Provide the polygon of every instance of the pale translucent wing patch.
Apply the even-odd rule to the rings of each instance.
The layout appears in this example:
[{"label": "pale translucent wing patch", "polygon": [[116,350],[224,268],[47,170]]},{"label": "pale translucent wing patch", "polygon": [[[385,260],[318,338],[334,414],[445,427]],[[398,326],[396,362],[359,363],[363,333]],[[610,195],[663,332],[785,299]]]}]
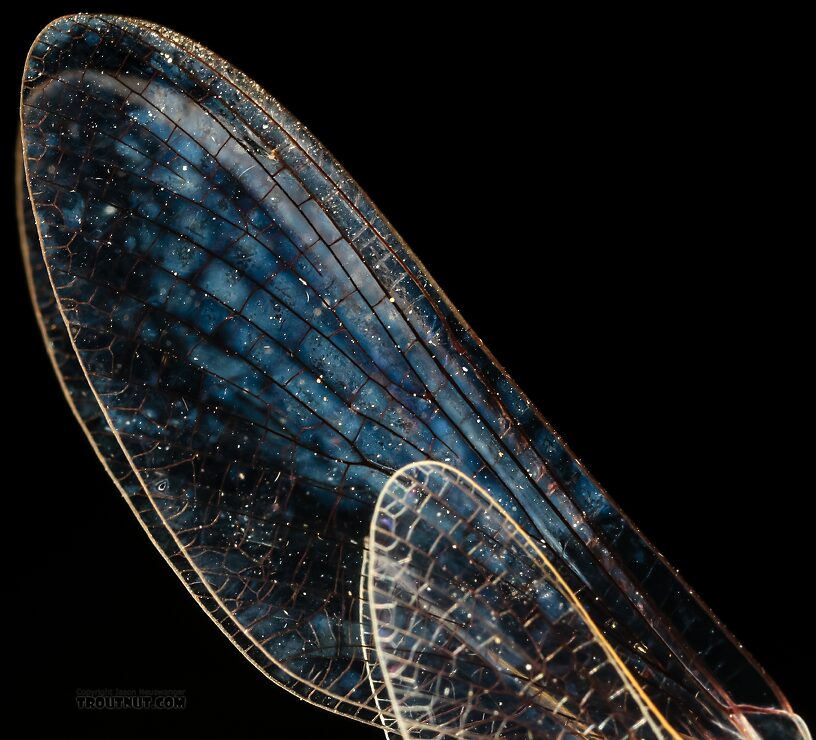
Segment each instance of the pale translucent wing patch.
[{"label": "pale translucent wing patch", "polygon": [[391,477],[378,500],[370,535],[368,583],[379,663],[404,737],[494,737],[511,738],[584,736],[591,737],[672,737],[673,733],[589,618],[578,598],[547,560],[546,550],[526,536],[500,506],[476,484],[448,466],[429,462],[409,466]]}]

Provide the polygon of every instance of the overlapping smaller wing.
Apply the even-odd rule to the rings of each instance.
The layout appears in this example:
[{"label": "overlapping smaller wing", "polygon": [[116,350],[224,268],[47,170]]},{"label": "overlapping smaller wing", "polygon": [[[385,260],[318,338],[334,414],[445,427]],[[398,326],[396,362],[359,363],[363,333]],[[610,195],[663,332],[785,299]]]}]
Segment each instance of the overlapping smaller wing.
[{"label": "overlapping smaller wing", "polygon": [[583,736],[588,737],[678,737],[590,618],[577,593],[551,563],[543,545],[530,539],[485,490],[450,466],[425,461],[405,467],[391,478],[379,497],[369,537],[368,585],[375,642],[393,713],[397,716],[403,737],[491,737],[514,738]]}]

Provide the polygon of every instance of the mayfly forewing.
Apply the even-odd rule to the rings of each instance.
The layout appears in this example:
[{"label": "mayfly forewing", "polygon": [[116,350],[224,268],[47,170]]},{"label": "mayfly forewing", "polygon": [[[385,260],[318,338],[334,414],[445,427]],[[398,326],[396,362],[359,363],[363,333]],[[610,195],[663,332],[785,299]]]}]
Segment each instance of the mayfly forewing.
[{"label": "mayfly forewing", "polygon": [[364,541],[377,496],[391,473],[410,462],[446,461],[479,483],[526,533],[547,545],[584,591],[592,593],[591,618],[613,636],[624,661],[646,660],[663,693],[729,707],[750,704],[772,712],[790,710],[787,701],[594,482],[479,342],[380,212],[314,137],[260,87],[202,46],[158,25],[111,16],[78,15],[57,20],[40,34],[27,59],[21,102],[23,157],[31,206],[48,280],[35,279],[35,299],[44,315],[63,318],[62,348],[76,358],[56,363],[81,418],[157,544],[239,646],[274,678],[317,704],[378,723],[380,679],[366,664],[371,654],[359,601]]},{"label": "mayfly forewing", "polygon": [[512,738],[581,736],[679,738],[611,648],[575,594],[548,559],[545,546],[531,540],[492,498],[471,480],[449,466],[429,462],[408,466],[393,475],[378,499],[369,537],[368,587],[377,653],[403,737],[493,737]]}]

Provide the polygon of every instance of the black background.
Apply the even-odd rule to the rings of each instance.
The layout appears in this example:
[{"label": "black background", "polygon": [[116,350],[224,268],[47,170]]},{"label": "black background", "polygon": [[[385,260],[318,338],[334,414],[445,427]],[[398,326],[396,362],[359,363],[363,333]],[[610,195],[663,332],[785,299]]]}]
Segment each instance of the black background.
[{"label": "black background", "polygon": [[[813,288],[803,259],[810,244],[795,228],[806,204],[799,188],[800,110],[788,73],[796,63],[796,48],[769,48],[770,27],[745,35],[732,24],[693,19],[676,35],[659,19],[547,19],[489,15],[444,20],[424,11],[331,15],[307,5],[241,14],[227,5],[219,13],[175,10],[164,4],[115,3],[87,8],[148,17],[201,41],[255,78],[315,132],[378,204],[476,331],[602,484],[775,679],[807,719],[810,681],[805,678],[813,647],[806,595],[812,584],[812,451],[805,446],[806,347],[813,340],[808,306]],[[378,738],[382,734],[312,708],[273,686],[229,645],[163,564],[101,468],[61,397],[30,311],[14,237],[10,184],[17,82],[29,43],[50,19],[77,9],[69,4],[22,6],[4,41],[7,215],[4,389],[15,434],[6,492],[22,506],[8,531],[23,540],[8,549],[8,566],[22,581],[13,601],[27,675],[19,694],[37,699],[30,721],[64,710],[69,721],[86,729],[105,724],[202,729],[224,726],[237,733],[289,738],[291,722],[315,736]],[[189,707],[178,714],[73,711],[76,688],[185,688]]]}]

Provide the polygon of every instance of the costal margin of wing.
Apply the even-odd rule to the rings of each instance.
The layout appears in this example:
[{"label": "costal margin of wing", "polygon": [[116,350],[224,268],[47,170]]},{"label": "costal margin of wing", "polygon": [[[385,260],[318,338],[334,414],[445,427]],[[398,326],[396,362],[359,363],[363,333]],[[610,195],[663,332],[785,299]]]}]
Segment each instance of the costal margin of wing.
[{"label": "costal margin of wing", "polygon": [[[300,212],[288,210],[288,217],[301,222],[307,203],[317,203],[323,212],[307,230],[318,224],[347,248],[344,280],[354,283],[359,308],[369,311],[366,327],[396,346],[398,358],[379,375],[408,370],[411,379],[394,388],[395,377],[385,377],[382,384],[407,393],[401,402],[415,413],[392,418],[416,444],[411,452],[380,464],[370,449],[362,457],[361,492],[356,493],[357,514],[369,510],[388,472],[417,456],[438,457],[451,454],[460,469],[467,470],[530,530],[549,538],[591,588],[605,577],[618,592],[612,608],[630,615],[631,627],[653,650],[687,669],[708,691],[729,703],[732,699],[717,683],[737,667],[750,701],[788,706],[781,695],[602,492],[483,348],[404,244],[348,176],[299,123],[252,82],[205,49],[179,35],[151,24],[110,17],[79,16],[55,22],[40,38],[39,44],[69,45],[71,29],[79,29],[88,45],[113,29],[152,51],[140,64],[169,89],[194,67],[200,83],[212,93],[211,105],[239,107],[245,117],[241,143],[229,134],[226,155],[260,164],[265,153],[273,152],[284,165],[274,173],[296,175],[280,191],[307,195]],[[62,187],[60,204],[36,201],[44,190],[32,191],[48,260],[66,265],[68,244],[54,241],[55,227],[62,228],[61,236],[73,237],[83,231],[75,221],[83,206]],[[112,424],[129,460],[140,457],[134,470],[156,512],[166,525],[176,548],[183,547],[168,520],[167,502],[158,501],[156,486],[167,485],[168,459],[147,459],[132,437],[123,441],[123,416]],[[343,711],[370,712],[370,699],[348,700],[352,694],[363,698],[363,668],[333,668],[332,682],[351,674],[340,694],[313,683],[310,668],[288,666],[281,671],[319,692]],[[337,629],[356,612],[350,590],[326,614],[337,619],[329,628]],[[347,651],[340,659],[360,662],[359,650],[344,636],[324,640],[315,633],[315,646],[326,648],[334,641]],[[83,307],[69,294],[61,307],[73,327],[83,330]],[[425,417],[410,398],[411,384],[418,380],[421,400],[443,410]],[[29,90],[37,87],[42,58],[31,55],[26,79]],[[84,69],[75,81],[78,94],[93,93],[87,86],[101,83]],[[102,387],[98,367],[90,367],[94,392],[110,401],[111,386]],[[319,276],[303,280],[306,295],[320,295]],[[216,292],[230,293],[224,274],[213,278]],[[239,630],[259,649],[256,635],[244,623]],[[157,107],[152,126],[172,122]],[[365,439],[370,445],[393,446],[379,430],[380,439]],[[350,554],[348,571],[359,569],[360,557]],[[57,285],[58,294],[70,293],[69,279]],[[346,531],[344,544],[363,547]],[[703,625],[714,630],[703,637],[693,631]],[[91,354],[79,352],[87,373]],[[383,414],[383,395],[371,406]],[[350,358],[360,359],[354,347],[345,346]],[[327,386],[335,382],[326,367]],[[107,418],[112,409],[100,400]],[[358,333],[357,344],[370,350]],[[672,622],[661,626],[661,614]],[[30,162],[39,152],[29,151]]]}]

